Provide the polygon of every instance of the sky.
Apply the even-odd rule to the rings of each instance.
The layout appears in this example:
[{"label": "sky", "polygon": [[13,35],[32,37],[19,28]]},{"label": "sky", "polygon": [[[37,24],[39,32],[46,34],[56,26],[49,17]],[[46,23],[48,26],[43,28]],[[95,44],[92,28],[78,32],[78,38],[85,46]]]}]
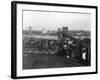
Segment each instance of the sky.
[{"label": "sky", "polygon": [[44,28],[47,30],[57,30],[57,29],[62,27],[65,26],[65,27],[67,26],[69,30],[85,30],[90,31],[91,27],[91,14],[77,13],[65,12],[67,13],[52,12],[35,11],[23,11],[23,29],[28,29],[29,27],[30,26],[31,26],[33,30],[42,30]]}]

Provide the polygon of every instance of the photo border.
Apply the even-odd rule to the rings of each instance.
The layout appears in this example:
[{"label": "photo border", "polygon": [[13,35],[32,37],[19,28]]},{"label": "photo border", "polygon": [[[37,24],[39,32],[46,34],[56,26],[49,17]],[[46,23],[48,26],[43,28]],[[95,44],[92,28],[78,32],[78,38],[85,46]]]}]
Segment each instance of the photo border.
[{"label": "photo border", "polygon": [[[98,59],[97,55],[98,57],[98,51],[97,53],[98,49],[98,44],[97,46],[98,42],[98,31],[97,33],[98,29],[98,7],[96,6],[80,5],[76,5],[68,4],[63,4],[51,3],[47,3],[35,2],[31,2],[17,1],[12,1],[11,4],[11,78],[15,79],[30,78],[46,77],[51,77],[60,76],[75,75],[81,75],[85,74],[83,75],[88,74],[97,74],[98,72]],[[17,4],[30,4],[39,5],[52,6],[67,7],[71,7],[86,8],[92,8],[96,10],[96,49],[95,47],[96,51],[96,71],[95,72],[91,72],[77,73],[62,74],[45,75],[41,75],[33,76],[20,76],[22,77],[17,76]]]}]

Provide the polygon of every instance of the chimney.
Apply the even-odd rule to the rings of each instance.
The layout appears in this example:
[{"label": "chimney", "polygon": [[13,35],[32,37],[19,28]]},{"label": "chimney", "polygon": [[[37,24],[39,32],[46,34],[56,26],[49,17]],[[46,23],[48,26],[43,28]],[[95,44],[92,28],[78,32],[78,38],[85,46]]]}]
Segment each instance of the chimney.
[{"label": "chimney", "polygon": [[29,26],[29,31],[30,37],[32,34],[32,28],[33,27]]}]

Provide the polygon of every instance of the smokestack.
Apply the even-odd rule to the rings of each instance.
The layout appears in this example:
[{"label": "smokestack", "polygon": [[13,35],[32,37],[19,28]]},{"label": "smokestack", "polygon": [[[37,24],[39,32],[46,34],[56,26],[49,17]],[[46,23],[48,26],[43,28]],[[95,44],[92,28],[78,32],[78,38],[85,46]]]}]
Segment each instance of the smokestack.
[{"label": "smokestack", "polygon": [[33,27],[29,26],[29,31],[30,37],[32,34],[32,28]]}]

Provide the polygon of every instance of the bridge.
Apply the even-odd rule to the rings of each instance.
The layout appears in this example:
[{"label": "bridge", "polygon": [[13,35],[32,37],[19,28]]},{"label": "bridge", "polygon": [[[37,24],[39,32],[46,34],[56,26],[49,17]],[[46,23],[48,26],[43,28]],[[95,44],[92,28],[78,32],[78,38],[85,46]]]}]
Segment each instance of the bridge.
[{"label": "bridge", "polygon": [[[62,67],[74,67],[85,66],[89,66],[91,65],[90,58],[90,52],[91,54],[90,46],[87,46],[89,47],[83,45],[84,41],[83,43],[82,40],[75,39],[74,37],[68,35],[68,32],[65,31],[68,29],[64,28],[63,31],[64,32],[59,32],[60,30],[59,28],[58,35],[54,36],[56,35],[30,35],[32,36],[27,35],[23,36],[23,67],[24,69],[41,68],[45,68]],[[86,42],[85,44],[87,44]]]}]

